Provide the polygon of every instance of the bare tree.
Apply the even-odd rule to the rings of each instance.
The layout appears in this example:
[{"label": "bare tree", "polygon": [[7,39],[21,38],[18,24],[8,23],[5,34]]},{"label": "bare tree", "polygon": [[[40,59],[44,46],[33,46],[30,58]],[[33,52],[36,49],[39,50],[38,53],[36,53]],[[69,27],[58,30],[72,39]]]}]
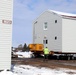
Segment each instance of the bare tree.
[{"label": "bare tree", "polygon": [[23,48],[22,44],[18,45],[18,50],[22,50]]}]

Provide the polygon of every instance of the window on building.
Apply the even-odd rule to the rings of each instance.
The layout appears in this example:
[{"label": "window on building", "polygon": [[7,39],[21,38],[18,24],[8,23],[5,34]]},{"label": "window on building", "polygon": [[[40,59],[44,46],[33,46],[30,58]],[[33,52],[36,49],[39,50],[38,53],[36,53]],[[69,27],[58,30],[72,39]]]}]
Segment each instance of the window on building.
[{"label": "window on building", "polygon": [[55,20],[55,23],[57,23],[57,20]]},{"label": "window on building", "polygon": [[46,44],[48,44],[48,40],[46,40]]},{"label": "window on building", "polygon": [[48,26],[48,24],[49,23],[45,22],[43,28],[45,30],[47,30]]},{"label": "window on building", "polygon": [[57,40],[57,36],[55,36],[55,40]]},{"label": "window on building", "polygon": [[48,40],[43,40],[43,44],[48,44]]}]

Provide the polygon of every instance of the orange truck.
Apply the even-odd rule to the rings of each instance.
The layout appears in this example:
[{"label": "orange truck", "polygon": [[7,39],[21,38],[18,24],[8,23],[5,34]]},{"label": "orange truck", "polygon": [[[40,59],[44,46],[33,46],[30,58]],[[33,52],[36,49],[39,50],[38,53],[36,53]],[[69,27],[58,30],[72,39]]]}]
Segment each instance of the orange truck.
[{"label": "orange truck", "polygon": [[38,51],[36,52],[42,52],[44,47],[43,44],[29,44],[30,51],[34,52]]},{"label": "orange truck", "polygon": [[41,54],[43,54],[44,45],[42,44],[29,44],[30,51],[33,52],[33,53],[35,57]]}]

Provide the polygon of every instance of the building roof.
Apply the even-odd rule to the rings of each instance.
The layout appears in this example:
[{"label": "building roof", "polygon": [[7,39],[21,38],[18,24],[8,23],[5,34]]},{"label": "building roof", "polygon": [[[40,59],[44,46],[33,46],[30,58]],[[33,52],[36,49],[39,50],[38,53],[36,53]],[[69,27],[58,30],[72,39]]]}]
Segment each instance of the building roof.
[{"label": "building roof", "polygon": [[70,18],[76,18],[76,14],[66,13],[57,11],[51,10],[47,10],[49,11],[59,15],[63,17]]}]

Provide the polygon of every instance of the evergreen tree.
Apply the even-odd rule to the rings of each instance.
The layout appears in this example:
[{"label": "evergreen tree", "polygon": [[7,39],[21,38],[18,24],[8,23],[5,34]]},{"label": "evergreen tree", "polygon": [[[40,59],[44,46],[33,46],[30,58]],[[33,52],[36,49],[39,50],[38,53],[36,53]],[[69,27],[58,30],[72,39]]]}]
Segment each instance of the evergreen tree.
[{"label": "evergreen tree", "polygon": [[23,51],[22,49],[23,53],[25,51],[27,51],[27,44],[25,43],[23,47]]}]

